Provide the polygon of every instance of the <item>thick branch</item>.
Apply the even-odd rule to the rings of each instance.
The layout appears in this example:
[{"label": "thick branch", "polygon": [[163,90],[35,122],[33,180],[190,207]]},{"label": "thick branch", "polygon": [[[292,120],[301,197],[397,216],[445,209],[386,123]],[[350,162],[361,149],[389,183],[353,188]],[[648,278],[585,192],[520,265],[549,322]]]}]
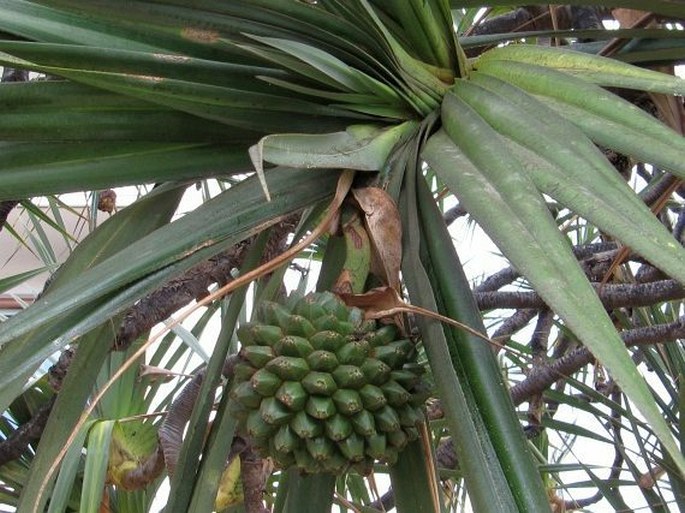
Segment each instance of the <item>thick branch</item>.
[{"label": "thick branch", "polygon": [[[470,34],[475,35],[500,34],[519,31],[546,30],[553,28],[548,9],[535,6],[529,6],[516,9],[505,14],[487,19],[474,27]],[[560,14],[561,10],[556,12]]]},{"label": "thick branch", "polygon": [[[613,255],[608,253],[617,250],[616,244],[611,242],[607,243],[606,242],[575,246],[573,249],[574,256],[580,260],[584,260],[582,265],[587,269],[591,268],[599,260],[611,262]],[[513,267],[507,267],[491,275],[474,288],[475,292],[490,292],[495,291],[504,286],[512,283],[522,275]]]},{"label": "thick branch", "polygon": [[[609,284],[602,286],[597,283],[592,284],[604,306],[609,309],[624,307],[648,306],[661,302],[685,298],[685,288],[675,280],[661,280],[657,282],[629,284]],[[473,292],[480,310],[488,310],[504,308],[513,309],[538,309],[547,307],[544,302],[536,292],[519,291],[512,292],[504,291],[497,291],[495,292]]]},{"label": "thick branch", "polygon": [[[56,398],[56,394],[53,397],[46,401],[27,422],[19,427],[0,443],[0,467],[20,457],[28,448],[31,443],[39,440],[44,430]],[[48,373],[48,381],[54,392],[58,392],[61,388],[64,377],[73,356],[73,350],[67,349],[61,354],[57,363],[51,367]]]},{"label": "thick branch", "polygon": [[233,247],[229,250],[208,260],[189,270],[181,276],[172,280],[161,288],[144,298],[126,312],[125,316],[116,336],[115,347],[118,351],[124,349],[133,341],[159,323],[166,319],[175,312],[193,301],[206,295],[208,287],[214,283],[225,284],[232,280],[231,270],[240,266],[249,247],[249,242],[244,242]]},{"label": "thick branch", "polygon": [[[534,372],[521,382],[511,388],[512,399],[515,405],[519,405],[532,396],[543,392],[555,382],[573,374],[595,359],[587,348],[581,347],[544,366],[537,367]],[[670,323],[632,329],[621,333],[621,338],[627,346],[661,343],[676,340],[685,337],[685,316],[677,321]]]},{"label": "thick branch", "polygon": [[40,439],[55,400],[56,396],[53,396],[50,400],[43,404],[36,412],[29,421],[19,427],[8,436],[0,445],[0,466],[1,466],[20,457],[26,450],[31,443]]},{"label": "thick branch", "polygon": [[[513,387],[510,392],[514,405],[519,405],[535,395],[541,394],[556,382],[573,374],[595,359],[586,347],[581,347],[547,365],[535,368],[534,373]],[[662,343],[685,338],[685,316],[672,323],[627,330],[620,334],[626,346]],[[437,447],[436,456],[438,463],[441,467],[454,469],[457,465],[457,460],[452,441],[448,438],[442,441]]]},{"label": "thick branch", "polygon": [[460,204],[459,204],[449,209],[444,213],[443,218],[447,226],[451,225],[455,221],[459,218],[467,214],[468,213],[464,207]]},{"label": "thick branch", "polygon": [[4,68],[1,80],[0,81],[5,82],[25,82],[29,80],[29,70],[24,70],[12,68]]},{"label": "thick branch", "polygon": [[[196,298],[207,294],[207,287],[216,282],[225,283],[231,279],[230,271],[241,266],[250,242],[246,241],[188,271],[185,275],[171,282],[133,306],[126,315],[116,339],[115,348],[124,349],[134,340],[154,326]],[[0,466],[19,457],[27,448],[30,443],[40,438],[47,422],[54,401],[51,401],[27,422],[0,444]],[[294,217],[275,226],[264,253],[263,260],[267,260],[281,252],[287,238],[295,223]],[[68,350],[63,352],[58,363],[50,371],[51,384],[57,393],[61,387],[61,382],[68,369],[72,353]],[[157,471],[159,463],[157,456],[153,454],[151,460],[145,463],[148,467],[139,470],[147,476],[151,470]]]},{"label": "thick branch", "polygon": [[[133,341],[157,324],[191,302],[208,294],[208,287],[215,283],[222,285],[232,281],[231,270],[240,268],[254,237],[236,245],[221,254],[217,255],[189,270],[181,276],[172,280],[163,287],[144,298],[127,312],[116,336],[115,349],[125,349]],[[288,235],[292,230],[295,222],[294,217],[276,225],[272,230],[262,261],[267,261],[282,252]]]},{"label": "thick branch", "polygon": [[246,513],[270,513],[263,502],[266,480],[268,476],[267,468],[265,468],[265,461],[261,458],[248,446],[244,451],[240,453],[241,465],[241,475],[243,484],[244,498],[244,505]]},{"label": "thick branch", "polygon": [[494,340],[508,339],[512,334],[517,332],[528,324],[535,316],[538,310],[532,309],[522,309],[517,311],[503,322],[491,337]]}]

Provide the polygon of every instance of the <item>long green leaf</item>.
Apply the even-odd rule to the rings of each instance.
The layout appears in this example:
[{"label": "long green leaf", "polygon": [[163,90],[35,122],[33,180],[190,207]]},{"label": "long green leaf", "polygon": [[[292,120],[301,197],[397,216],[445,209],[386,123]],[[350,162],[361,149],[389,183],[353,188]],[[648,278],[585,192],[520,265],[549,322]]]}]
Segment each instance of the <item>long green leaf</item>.
[{"label": "long green leaf", "polygon": [[[161,186],[152,193],[106,221],[75,248],[68,260],[54,273],[52,281],[46,296],[54,295],[61,287],[66,287],[72,283],[87,270],[106,259],[111,254],[122,250],[135,241],[167,223],[173,214],[184,192],[184,187],[177,185]],[[27,357],[26,361],[22,361],[19,368],[14,369],[15,375],[13,379],[8,379],[0,389],[0,411],[4,411],[21,391],[25,383],[42,361],[40,357],[32,361]],[[14,345],[15,349],[23,347],[43,348],[44,358],[58,349],[51,349],[44,336],[51,328],[58,332],[67,327],[70,322],[75,322],[71,317],[63,318],[58,317],[48,322],[51,327],[24,334]],[[0,351],[3,359],[11,359],[7,347]],[[94,356],[91,364],[100,369]],[[3,323],[0,327],[1,334],[8,323]],[[103,340],[102,345],[108,345]],[[82,409],[82,403],[77,409]],[[78,393],[71,396],[78,397]]]},{"label": "long green leaf", "polygon": [[[110,351],[115,332],[111,324],[104,324],[78,340],[77,350],[43,433],[29,477],[22,492],[21,512],[41,511],[50,494],[51,485],[54,475],[49,475],[59,453],[64,446],[82,412],[102,365]],[[52,291],[59,290],[74,280],[86,270],[107,258],[108,253],[120,250],[169,221],[183,194],[184,188],[176,185],[161,187],[105,222],[81,243],[76,248],[70,257],[55,274],[50,287]],[[0,409],[4,411],[8,405],[20,391],[25,381],[36,367],[29,365],[20,371],[20,376],[2,387],[0,395]],[[43,334],[38,333],[23,339],[24,344],[33,345]]]},{"label": "long green leaf", "polygon": [[0,63],[9,66],[30,69],[60,76],[85,84],[145,100],[226,124],[250,130],[266,132],[294,130],[312,132],[322,129],[333,130],[340,127],[341,122],[338,118],[365,119],[362,115],[299,99],[197,82],[134,73],[93,71],[89,69],[72,68],[68,61],[59,66],[50,66],[20,58],[0,51]]},{"label": "long green leaf", "polygon": [[0,104],[3,108],[3,116],[0,120],[0,139],[10,141],[20,141],[24,140],[52,142],[61,141],[81,142],[88,141],[112,141],[135,142],[240,144],[247,146],[262,134],[235,130],[221,124],[136,99],[65,81],[26,82],[0,84]]},{"label": "long green leaf", "polygon": [[[515,265],[531,282],[538,292],[608,369],[627,394],[654,426],[654,431],[677,461],[681,471],[685,470],[685,463],[643,380],[626,351],[611,322],[550,215],[544,202],[530,180],[506,151],[497,133],[464,101],[450,92],[443,101],[443,120],[450,136],[443,132],[432,137],[424,153],[424,157]],[[459,173],[454,167],[461,159],[461,153],[474,164],[475,173]]]},{"label": "long green leaf", "polygon": [[76,191],[87,189],[94,190],[118,186],[153,182],[159,180],[179,181],[246,172],[251,168],[246,149],[192,144],[126,143],[80,143],[76,144],[42,143],[0,143],[0,149],[7,158],[0,165],[0,200]]},{"label": "long green leaf", "polygon": [[[424,345],[449,429],[452,434],[461,467],[469,493],[469,497],[476,511],[488,511],[494,513],[510,513],[517,510],[517,504],[512,494],[501,466],[492,464],[498,458],[470,390],[462,385],[455,370],[456,362],[452,360],[445,333],[437,321],[421,317],[416,319],[423,339],[431,342]],[[400,210],[404,227],[402,271],[412,303],[434,311],[438,309],[427,272],[422,263],[419,249],[421,245],[420,224],[414,182],[413,173],[405,180],[405,188],[400,200]]]},{"label": "long green leaf", "polygon": [[[244,301],[248,286],[244,286],[231,296],[231,317],[224,320],[203,380],[198,398],[195,402],[179,457],[179,461],[174,475],[171,481],[171,492],[168,507],[170,511],[187,511],[193,497],[197,491],[196,481],[200,470],[205,471],[205,463],[200,468],[200,457],[204,451],[207,427],[214,403],[216,389],[219,385],[227,354],[229,350],[240,307]],[[251,248],[245,260],[242,270],[244,272],[257,266],[261,259],[268,239],[268,231],[260,234]],[[220,458],[214,457],[214,465],[220,464]],[[221,463],[226,464],[227,451]],[[216,497],[216,488],[214,488],[212,497]],[[217,469],[215,465],[213,472],[215,478]],[[217,485],[218,481],[204,485]]]},{"label": "long green leaf", "polygon": [[65,456],[51,496],[48,508],[47,513],[64,513],[68,505],[75,479],[81,463],[83,450],[88,433],[93,425],[94,420],[84,424]]},{"label": "long green leaf", "polygon": [[336,478],[335,474],[324,473],[308,475],[300,475],[294,474],[294,470],[291,470],[288,482],[287,496],[284,513],[326,513],[331,511],[334,494]]},{"label": "long green leaf", "polygon": [[275,48],[304,62],[320,72],[341,89],[354,93],[371,94],[392,104],[397,102],[401,99],[392,88],[385,84],[348,65],[344,62],[317,48],[299,42],[282,39],[251,36],[256,40]]},{"label": "long green leaf", "polygon": [[[0,361],[0,391],[12,383],[54,351],[69,343],[70,339],[81,334],[86,327],[94,327],[134,302],[140,294],[148,293],[172,272],[181,272],[202,258],[206,258],[260,230],[284,216],[331,195],[338,172],[327,170],[310,171],[278,168],[267,172],[267,179],[273,194],[273,200],[265,204],[257,179],[249,179],[206,203],[194,212],[113,254],[106,260],[52,293],[48,292],[29,309],[0,325],[0,344],[2,351]],[[86,325],[75,331],[74,326],[87,321]],[[20,343],[28,335],[32,343]]]},{"label": "long green leaf", "polygon": [[[685,253],[680,245],[625,183],[587,137],[573,125],[555,116],[554,112],[523,91],[497,79],[479,74],[473,81],[485,89],[470,84],[460,84],[459,91],[496,130],[558,166],[561,171],[537,178],[545,183],[544,191],[563,202],[570,202],[580,213],[599,226],[609,231],[673,277],[685,283],[685,268],[682,264]],[[541,118],[555,121],[540,121]]]},{"label": "long green leaf", "polygon": [[429,472],[424,471],[426,465],[432,465],[435,460],[426,456],[423,445],[417,440],[409,444],[399,455],[397,463],[391,466],[389,470],[396,506],[398,513],[437,513],[441,510],[439,504],[434,504],[432,493],[436,483],[431,482]]},{"label": "long green leaf", "polygon": [[109,449],[112,436],[112,431],[115,424],[114,420],[105,420],[96,423],[92,426],[88,438],[87,452],[81,500],[79,509],[80,513],[91,513],[99,509],[104,497],[103,495],[107,468],[107,464],[109,460]]},{"label": "long green leaf", "polygon": [[[42,511],[50,496],[59,462],[58,457],[82,413],[92,389],[88,384],[93,384],[110,349],[113,338],[113,330],[111,326],[105,325],[81,338],[76,354],[71,363],[68,372],[44,430],[28,477],[21,492],[21,500],[16,513],[37,513]],[[11,389],[5,387],[2,392],[3,403]],[[79,443],[77,439],[73,443]]]},{"label": "long green leaf", "polygon": [[539,65],[561,70],[581,77],[586,80],[606,86],[629,88],[668,94],[685,94],[685,80],[669,75],[631,65],[607,58],[573,51],[534,45],[510,45],[491,50],[482,55],[478,62],[486,62],[490,60],[500,60],[521,62]]},{"label": "long green leaf", "polygon": [[[229,406],[230,398],[228,393],[224,393],[211,429],[205,448],[197,479],[197,483],[192,492],[192,497],[187,513],[200,513],[210,510],[214,505],[221,476],[226,466],[227,456],[229,454],[233,439],[232,435],[237,425],[237,419],[230,413]],[[246,286],[232,293],[229,305],[222,320],[222,331],[219,335],[218,341],[226,341],[234,331],[239,315],[243,309],[248,287]],[[262,256],[263,244],[266,240],[264,236],[255,243],[246,257],[240,272],[244,273],[257,266]],[[230,387],[229,383],[224,390]]]},{"label": "long green leaf", "polygon": [[[549,507],[547,494],[522,431],[495,355],[492,350],[483,340],[461,330],[450,327],[444,329],[452,341],[450,348],[453,359],[458,359],[464,380],[470,387],[508,483],[520,511],[547,511]],[[428,275],[437,300],[440,313],[464,323],[479,332],[486,333],[480,312],[471,293],[469,283],[441,215],[425,183],[421,180],[417,185],[419,212],[421,218],[425,255],[422,260],[428,268]]]},{"label": "long green leaf", "polygon": [[124,50],[99,44],[90,46],[70,44],[0,41],[0,50],[25,60],[38,62],[46,66],[62,67],[67,62],[70,69],[87,69],[91,71],[110,72],[135,72],[141,75],[167,77],[192,82],[196,82],[269,93],[268,85],[256,79],[256,75],[286,78],[287,74],[278,69],[261,66],[250,66],[215,60],[204,59],[173,53],[162,53],[158,51],[140,51]]},{"label": "long green leaf", "polygon": [[[461,45],[466,48],[491,45],[506,41],[519,41],[523,39],[550,37],[581,39],[590,40],[593,47],[597,47],[595,51],[582,51],[586,43],[570,45],[572,49],[586,53],[595,53],[607,44],[606,41],[613,38],[630,39],[635,42],[646,40],[666,39],[679,46],[685,35],[682,31],[657,28],[652,29],[648,28],[633,29],[623,28],[609,30],[597,28],[599,29],[536,30],[501,33],[461,36],[459,40]],[[625,59],[624,53],[625,47],[615,56],[621,60]],[[629,55],[633,54],[634,48],[631,43]]]},{"label": "long green leaf", "polygon": [[132,41],[128,38],[123,38],[112,35],[103,25],[93,20],[86,26],[78,26],[78,17],[28,1],[18,0],[1,0],[0,5],[3,11],[3,17],[1,27],[4,31],[27,38],[60,42],[66,42],[77,41],[81,43],[106,44],[116,47],[131,48],[143,48],[147,50],[156,49],[156,47],[149,45]]},{"label": "long green leaf", "polygon": [[203,513],[207,511],[211,511],[215,504],[215,500],[221,477],[226,465],[226,460],[230,450],[237,421],[229,412],[229,404],[231,400],[225,393],[217,409],[217,414],[213,421],[205,453],[203,457],[200,470],[187,513]]},{"label": "long green leaf", "polygon": [[611,93],[597,86],[572,75],[541,66],[515,62],[491,61],[480,67],[478,72],[489,74],[513,84],[540,97],[560,114],[573,122],[591,138],[601,144],[666,169],[681,177],[685,177],[685,167],[682,156],[685,151],[685,138],[634,105]]},{"label": "long green leaf", "polygon": [[0,292],[4,292],[15,287],[16,286],[33,277],[41,274],[49,270],[49,267],[43,267],[28,271],[27,271],[11,276],[0,278]]}]

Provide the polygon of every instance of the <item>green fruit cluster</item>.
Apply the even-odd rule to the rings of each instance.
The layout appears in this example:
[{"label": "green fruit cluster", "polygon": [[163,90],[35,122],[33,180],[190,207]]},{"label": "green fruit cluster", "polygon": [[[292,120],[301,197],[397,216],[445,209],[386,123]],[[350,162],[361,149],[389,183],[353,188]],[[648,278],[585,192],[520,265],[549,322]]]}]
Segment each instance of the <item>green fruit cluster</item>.
[{"label": "green fruit cluster", "polygon": [[417,425],[423,420],[425,389],[420,377],[422,369],[415,361],[414,344],[408,339],[397,339],[397,329],[390,325],[379,326],[375,321],[365,320],[361,309],[347,307],[334,293],[312,293],[288,305],[264,302],[257,308],[255,320],[239,328],[238,335],[242,345],[241,362],[236,366],[231,394],[234,415],[239,418],[239,428],[251,438],[258,452],[273,459],[283,469],[294,465],[306,473],[341,472],[352,467],[365,474],[375,460],[394,463],[400,450],[418,437]]}]

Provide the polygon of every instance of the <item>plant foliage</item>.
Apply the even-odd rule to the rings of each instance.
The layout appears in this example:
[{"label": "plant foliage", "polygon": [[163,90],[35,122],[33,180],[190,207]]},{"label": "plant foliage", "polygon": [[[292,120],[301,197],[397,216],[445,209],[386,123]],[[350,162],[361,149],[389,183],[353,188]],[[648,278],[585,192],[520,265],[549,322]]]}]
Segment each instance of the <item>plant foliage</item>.
[{"label": "plant foliage", "polygon": [[[564,6],[436,0],[233,0],[224,2],[168,0],[0,0],[0,66],[40,74],[38,79],[0,83],[0,199],[2,206],[70,192],[156,184],[151,191],[110,217],[78,244],[34,304],[0,324],[0,500],[19,511],[151,511],[157,486],[169,476],[167,512],[242,508],[246,511],[329,511],[333,502],[354,512],[383,510],[368,472],[390,475],[392,500],[400,512],[458,509],[462,485],[474,512],[531,512],[582,508],[570,488],[588,486],[615,509],[629,507],[621,491],[639,481],[643,503],[656,512],[685,504],[681,420],[683,356],[677,341],[685,275],[681,192],[685,172],[684,82],[672,68],[685,57],[684,8],[677,2],[629,0],[572,2]],[[229,392],[240,368],[236,329],[247,326],[246,305],[279,297],[288,261],[304,248],[323,263],[318,288],[372,293],[343,299],[396,323],[417,346],[419,362],[433,388],[414,441],[387,465],[371,454],[349,472],[303,474],[259,458],[253,447],[270,443],[236,423],[236,392]],[[491,341],[483,311],[505,308],[502,284],[471,287],[450,233],[447,197],[487,234],[507,259],[509,283],[520,280],[514,307],[523,323]],[[197,324],[150,338],[149,329],[195,298],[201,299],[214,282],[233,282],[213,296]],[[609,479],[581,459],[571,465],[562,453],[591,438],[616,452]],[[203,364],[163,384],[199,346],[198,340],[214,317],[222,326]],[[221,192],[174,220],[182,196],[194,183],[219,184]],[[572,407],[598,421],[602,431],[593,431],[555,416],[561,407]],[[510,336],[536,318],[535,333],[526,347]],[[34,210],[36,231],[62,223]],[[514,406],[528,401],[528,440]],[[32,276],[2,276],[3,290]],[[298,240],[311,234],[281,258],[290,233]],[[581,470],[585,480],[566,480],[564,471]],[[662,296],[636,293],[644,282]],[[602,19],[621,24],[618,31],[605,30]],[[48,372],[47,360],[58,354],[61,362]],[[285,412],[269,390],[272,411]],[[599,380],[595,388],[587,371],[590,362]],[[483,306],[487,291],[495,294],[491,307]],[[48,380],[62,370],[67,376],[58,383]],[[500,359],[491,346],[506,346]],[[7,233],[22,239],[9,222]]]}]

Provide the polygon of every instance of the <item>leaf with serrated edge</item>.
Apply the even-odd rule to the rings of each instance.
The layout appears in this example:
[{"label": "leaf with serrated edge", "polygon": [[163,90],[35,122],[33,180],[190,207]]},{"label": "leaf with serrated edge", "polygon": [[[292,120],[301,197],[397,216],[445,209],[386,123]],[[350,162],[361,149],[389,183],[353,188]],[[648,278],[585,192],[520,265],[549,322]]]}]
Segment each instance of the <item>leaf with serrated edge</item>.
[{"label": "leaf with serrated edge", "polygon": [[[478,75],[477,80],[459,84],[460,93],[497,131],[552,162],[572,178],[565,190],[558,184],[546,180],[548,187],[546,191],[553,196],[560,195],[572,200],[587,218],[618,236],[635,250],[667,273],[685,283],[684,250],[617,173],[595,146],[576,126],[557,116],[551,109],[522,90],[494,77]],[[618,217],[612,220],[605,215],[609,210],[600,208],[605,204],[610,205]],[[612,225],[616,220],[619,233],[614,233]]]},{"label": "leaf with serrated edge", "polygon": [[[443,130],[432,137],[424,148],[423,157],[505,253],[517,269],[529,279],[538,292],[608,369],[627,394],[650,421],[656,434],[677,461],[681,471],[685,470],[685,462],[657,408],[645,383],[625,349],[604,309],[572,254],[567,242],[560,233],[540,195],[517,161],[513,160],[497,133],[467,104],[450,93],[443,102],[443,121],[449,134]],[[474,165],[466,170],[456,167],[464,158]]]},{"label": "leaf with serrated edge", "polygon": [[603,145],[666,169],[685,179],[685,165],[682,156],[685,151],[685,138],[631,103],[595,85],[569,74],[540,66],[525,63],[498,61],[486,61],[474,77],[485,73],[512,84],[533,94],[559,114],[575,124],[591,139]]},{"label": "leaf with serrated edge", "polygon": [[579,76],[584,79],[601,85],[637,89],[647,91],[681,95],[685,94],[685,80],[658,72],[641,68],[612,59],[564,49],[543,47],[535,45],[510,45],[491,50],[482,55],[474,65],[476,70],[480,62],[484,63],[490,60],[499,60],[525,62],[562,70]]}]

